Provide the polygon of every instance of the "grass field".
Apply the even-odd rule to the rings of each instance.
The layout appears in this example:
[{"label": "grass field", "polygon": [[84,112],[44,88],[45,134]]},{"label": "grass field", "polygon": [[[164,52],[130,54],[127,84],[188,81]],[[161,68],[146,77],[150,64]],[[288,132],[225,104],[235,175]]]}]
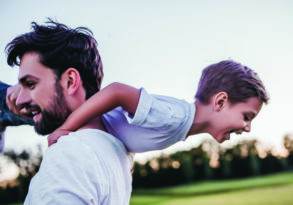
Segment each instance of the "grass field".
[{"label": "grass field", "polygon": [[[144,190],[134,190],[131,200],[131,205],[293,205],[293,172],[286,172],[277,174],[246,179],[215,181],[204,182],[167,188]],[[12,205],[21,205],[19,204],[9,204]]]},{"label": "grass field", "polygon": [[162,189],[142,190],[138,190],[134,191],[131,202],[131,205],[182,205],[180,204],[189,205],[227,205],[225,204],[234,205],[293,205],[293,172],[285,173],[246,179],[236,180],[214,181],[193,184]]}]

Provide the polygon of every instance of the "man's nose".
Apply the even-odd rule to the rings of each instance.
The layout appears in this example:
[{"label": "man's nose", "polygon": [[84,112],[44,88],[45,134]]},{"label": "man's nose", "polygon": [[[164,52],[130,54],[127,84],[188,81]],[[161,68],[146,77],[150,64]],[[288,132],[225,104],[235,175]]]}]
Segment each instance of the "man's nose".
[{"label": "man's nose", "polygon": [[246,132],[250,132],[251,128],[251,122],[249,122],[249,124],[248,122],[244,128],[245,133]]},{"label": "man's nose", "polygon": [[30,96],[25,90],[21,89],[19,94],[17,98],[15,103],[17,107],[22,107],[31,102],[31,100]]}]

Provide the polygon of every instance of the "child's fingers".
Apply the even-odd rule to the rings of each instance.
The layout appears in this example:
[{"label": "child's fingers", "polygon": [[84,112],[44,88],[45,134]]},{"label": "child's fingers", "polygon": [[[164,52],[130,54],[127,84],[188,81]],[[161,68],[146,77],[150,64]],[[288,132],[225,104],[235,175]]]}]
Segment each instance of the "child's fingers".
[{"label": "child's fingers", "polygon": [[62,130],[58,130],[49,135],[47,139],[48,141],[48,146],[50,146],[55,143],[56,143],[61,136],[65,136],[69,134],[70,132],[71,131]]},{"label": "child's fingers", "polygon": [[49,147],[53,144],[57,142],[57,141],[52,138],[49,138],[48,136],[48,145]]},{"label": "child's fingers", "polygon": [[9,87],[7,90],[6,102],[7,106],[9,109],[11,111],[16,114],[20,114],[19,111],[19,109],[16,104],[16,101],[20,91],[20,86],[18,85],[14,85],[16,86]]}]

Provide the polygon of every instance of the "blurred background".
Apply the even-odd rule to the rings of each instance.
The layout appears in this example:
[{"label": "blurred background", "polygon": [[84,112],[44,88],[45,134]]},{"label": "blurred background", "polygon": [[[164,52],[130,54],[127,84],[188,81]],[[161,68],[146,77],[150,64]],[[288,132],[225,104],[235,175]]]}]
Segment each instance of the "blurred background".
[{"label": "blurred background", "polygon": [[[126,83],[138,87],[143,87],[151,93],[171,96],[193,102],[198,82],[202,69],[210,64],[226,59],[233,59],[254,69],[264,82],[271,97],[270,103],[264,107],[252,124],[251,133],[231,137],[231,141],[218,145],[209,135],[200,135],[194,136],[165,150],[145,153],[136,155],[133,177],[134,190],[131,204],[287,204],[293,204],[292,192],[293,188],[293,145],[292,108],[293,96],[292,92],[293,40],[293,2],[289,0],[227,1],[198,1],[160,0],[136,1],[126,0],[122,2],[85,0],[67,1],[21,1],[0,1],[0,80],[10,84],[17,83],[17,68],[10,68],[7,64],[4,50],[7,43],[19,34],[30,31],[30,22],[44,23],[48,17],[73,27],[85,26],[93,30],[104,65],[104,76],[103,86],[115,81]],[[5,152],[0,155],[0,204],[21,203],[27,192],[27,187],[31,178],[38,169],[43,154],[47,147],[46,138],[36,135],[31,127],[22,126],[7,129],[6,133]]]}]

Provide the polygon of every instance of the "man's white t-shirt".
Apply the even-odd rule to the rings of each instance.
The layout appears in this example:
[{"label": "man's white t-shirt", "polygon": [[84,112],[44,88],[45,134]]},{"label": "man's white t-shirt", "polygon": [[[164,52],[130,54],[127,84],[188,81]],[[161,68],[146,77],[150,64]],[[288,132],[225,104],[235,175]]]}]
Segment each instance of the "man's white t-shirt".
[{"label": "man's white t-shirt", "polygon": [[84,129],[72,133],[68,136],[60,138],[58,142],[50,147],[45,154],[39,171],[33,178],[30,184],[29,191],[24,204],[27,205],[90,205],[125,205],[129,203],[131,192],[131,185],[132,181],[131,172],[132,161],[130,157],[127,153],[122,143],[116,138],[102,131],[94,129]]}]

